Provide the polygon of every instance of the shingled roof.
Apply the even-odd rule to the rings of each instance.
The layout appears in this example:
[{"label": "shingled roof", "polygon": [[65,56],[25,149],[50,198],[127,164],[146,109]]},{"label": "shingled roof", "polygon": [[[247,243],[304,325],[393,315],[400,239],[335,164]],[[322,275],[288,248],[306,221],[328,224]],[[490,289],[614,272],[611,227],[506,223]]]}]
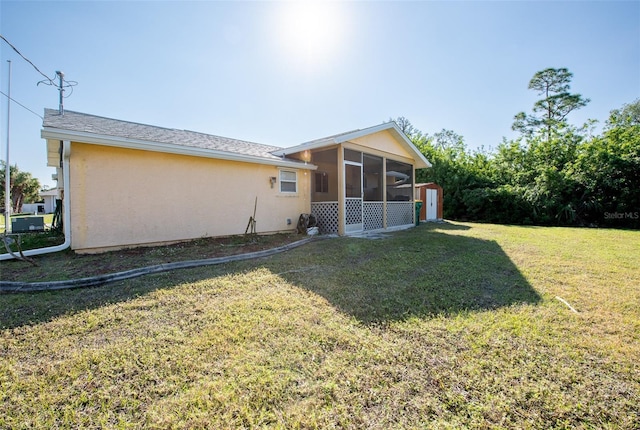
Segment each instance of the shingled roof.
[{"label": "shingled roof", "polygon": [[290,157],[300,152],[338,144],[367,135],[387,130],[414,158],[416,168],[432,167],[429,162],[398,127],[395,123],[390,122],[371,127],[338,134],[304,143],[290,148],[284,148],[185,130],[172,129],[119,120],[66,110],[62,116],[58,110],[46,109],[43,124],[42,137],[48,140],[48,155],[49,165],[55,166],[58,161],[58,147],[56,142],[65,140],[135,149],[257,163],[314,170],[316,166]]},{"label": "shingled roof", "polygon": [[85,137],[98,136],[132,141],[164,144],[208,150],[225,152],[242,156],[255,157],[273,161],[279,161],[283,159],[271,153],[283,148],[192,131],[166,128],[113,119],[66,110],[62,116],[58,110],[46,109],[43,124],[44,131],[50,132],[55,131],[85,135]]}]

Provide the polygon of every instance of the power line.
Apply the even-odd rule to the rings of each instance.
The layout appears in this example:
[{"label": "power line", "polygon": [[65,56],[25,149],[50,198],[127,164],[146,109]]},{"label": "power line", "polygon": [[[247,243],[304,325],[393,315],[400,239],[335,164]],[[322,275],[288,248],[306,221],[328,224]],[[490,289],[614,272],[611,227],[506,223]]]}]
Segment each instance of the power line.
[{"label": "power line", "polygon": [[[79,84],[77,81],[68,81],[64,79],[64,75],[61,71],[56,71],[56,74],[60,79],[59,85],[44,73],[31,61],[26,57],[10,42],[0,33],[0,38],[6,42],[16,53],[26,61],[41,75],[46,79],[38,82],[37,85],[41,83],[51,86],[55,86],[60,93],[60,111],[63,112],[62,102],[63,98],[69,98],[73,93],[73,87]],[[3,93],[7,97],[24,108],[37,115],[41,118],[42,117],[28,108]],[[64,94],[65,88],[70,88],[71,92],[66,97]]]},{"label": "power line", "polygon": [[43,120],[45,119],[40,115],[27,107],[21,103],[4,93],[5,92],[0,91],[0,95],[1,94],[8,98],[13,102],[17,104],[23,108],[37,116]]},{"label": "power line", "polygon": [[6,42],[14,51],[26,61],[40,74],[44,77],[45,77],[49,84],[50,85],[55,85],[55,82],[45,74],[31,61],[27,58],[12,44],[1,34],[0,33],[0,38]]}]

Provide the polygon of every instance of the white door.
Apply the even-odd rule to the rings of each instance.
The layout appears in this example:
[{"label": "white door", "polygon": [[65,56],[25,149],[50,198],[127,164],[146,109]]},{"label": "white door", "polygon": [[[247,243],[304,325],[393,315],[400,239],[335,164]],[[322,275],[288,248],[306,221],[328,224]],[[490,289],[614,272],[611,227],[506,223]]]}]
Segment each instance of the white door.
[{"label": "white door", "polygon": [[426,189],[426,221],[437,220],[437,211],[438,197],[437,190],[433,189]]},{"label": "white door", "polygon": [[345,161],[344,167],[345,171],[345,233],[359,232],[363,230],[362,197],[362,164],[358,163]]}]

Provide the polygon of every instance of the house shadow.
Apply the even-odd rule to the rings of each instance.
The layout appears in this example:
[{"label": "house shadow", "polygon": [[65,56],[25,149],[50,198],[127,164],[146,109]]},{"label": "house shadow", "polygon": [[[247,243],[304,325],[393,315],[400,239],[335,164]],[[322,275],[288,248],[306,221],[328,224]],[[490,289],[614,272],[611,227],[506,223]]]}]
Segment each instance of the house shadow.
[{"label": "house shadow", "polygon": [[[379,240],[371,240],[356,238],[339,238],[318,243],[297,253],[307,253],[299,258],[300,268],[280,274],[289,282],[323,297],[339,310],[366,324],[373,324],[403,320],[413,317],[428,317],[494,309],[521,304],[537,304],[542,298],[527,281],[516,266],[495,241],[485,240],[454,234],[448,234],[447,230],[460,230],[456,227],[432,225],[395,233]],[[304,271],[305,263],[311,269]]]},{"label": "house shadow", "polygon": [[0,295],[0,328],[12,328],[49,321],[61,315],[67,315],[127,301],[150,294],[159,289],[166,289],[207,278],[250,271],[256,267],[263,267],[278,275],[291,284],[323,297],[338,310],[366,324],[373,324],[446,314],[487,310],[513,305],[538,303],[541,298],[495,241],[477,239],[455,233],[461,230],[457,224],[433,224],[387,234],[375,240],[365,238],[343,237],[320,240],[284,253],[265,258],[210,267],[205,272],[186,269],[152,275],[97,287],[34,293]]}]

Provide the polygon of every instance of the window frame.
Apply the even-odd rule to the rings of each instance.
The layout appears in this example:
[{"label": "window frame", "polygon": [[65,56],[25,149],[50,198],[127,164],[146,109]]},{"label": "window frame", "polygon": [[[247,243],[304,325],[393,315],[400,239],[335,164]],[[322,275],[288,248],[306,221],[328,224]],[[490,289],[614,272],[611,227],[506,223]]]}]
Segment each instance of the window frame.
[{"label": "window frame", "polygon": [[[279,187],[279,193],[287,195],[298,195],[298,171],[296,170],[283,169],[279,169],[278,179]],[[295,175],[295,179],[293,180],[283,179],[283,173],[291,173]],[[294,184],[294,191],[288,190],[283,190],[283,184],[290,184]]]}]

